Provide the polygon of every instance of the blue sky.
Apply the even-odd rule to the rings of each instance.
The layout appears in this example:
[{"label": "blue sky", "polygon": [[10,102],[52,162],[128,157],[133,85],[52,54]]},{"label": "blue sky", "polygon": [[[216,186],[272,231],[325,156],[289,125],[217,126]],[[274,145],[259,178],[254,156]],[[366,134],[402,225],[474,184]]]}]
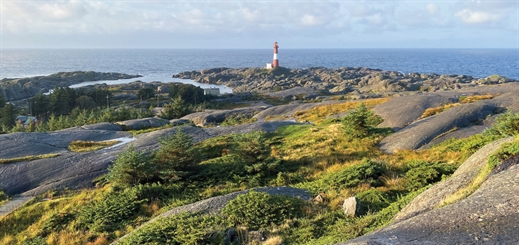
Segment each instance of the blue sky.
[{"label": "blue sky", "polygon": [[97,1],[85,0],[29,1],[0,0],[1,48],[215,48],[271,48],[273,41],[279,42],[281,48],[519,48],[519,0],[443,1],[383,1],[363,0],[341,1],[289,1],[231,1],[227,0],[213,1]]}]

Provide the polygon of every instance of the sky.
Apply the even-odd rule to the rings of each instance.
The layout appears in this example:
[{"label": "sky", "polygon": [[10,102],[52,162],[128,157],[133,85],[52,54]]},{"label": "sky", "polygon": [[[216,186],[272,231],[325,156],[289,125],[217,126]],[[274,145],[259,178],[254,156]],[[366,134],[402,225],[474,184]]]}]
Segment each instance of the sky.
[{"label": "sky", "polygon": [[183,49],[256,49],[271,48],[275,40],[283,48],[505,48],[519,48],[519,0],[442,1],[438,0],[420,1],[398,1],[353,0],[333,1],[295,0],[277,1],[269,0],[247,1],[226,0],[186,1],[169,0],[145,1],[140,0],[118,1],[67,0],[47,1],[0,0],[0,48],[160,48]]}]

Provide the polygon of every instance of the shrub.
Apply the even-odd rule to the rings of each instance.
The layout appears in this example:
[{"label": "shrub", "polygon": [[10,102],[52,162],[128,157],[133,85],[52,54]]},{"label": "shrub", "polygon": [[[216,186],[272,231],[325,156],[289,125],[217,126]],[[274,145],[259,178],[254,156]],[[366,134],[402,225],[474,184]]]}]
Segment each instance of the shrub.
[{"label": "shrub", "polygon": [[489,156],[488,161],[488,165],[489,163],[491,169],[493,169],[499,165],[504,161],[514,156],[519,155],[519,143],[517,140],[514,142],[504,144],[495,152],[491,155]]},{"label": "shrub", "polygon": [[222,244],[223,240],[224,229],[230,225],[226,220],[218,216],[206,216],[195,214],[183,213],[167,218],[160,218],[154,222],[146,225],[119,242],[120,245],[131,244],[170,244],[174,245],[191,244]]},{"label": "shrub", "polygon": [[158,174],[159,178],[165,181],[178,180],[187,174],[187,170],[191,167],[195,166],[198,162],[198,154],[196,149],[193,144],[193,140],[190,136],[178,129],[176,133],[160,139],[161,146],[155,157],[155,161],[157,165]]},{"label": "shrub", "polygon": [[371,189],[357,194],[357,196],[361,204],[363,214],[369,211],[376,212],[381,210],[385,208],[391,204],[388,193],[382,191],[377,189]]},{"label": "shrub", "polygon": [[495,122],[491,127],[484,131],[483,135],[492,135],[501,137],[512,136],[519,134],[519,113],[514,114],[509,111],[508,111],[503,114],[498,117],[497,117]]},{"label": "shrub", "polygon": [[147,201],[146,199],[141,199],[138,194],[140,194],[134,189],[127,189],[121,192],[115,191],[111,191],[106,194],[99,200],[93,202],[81,208],[77,215],[77,220],[76,227],[83,230],[89,230],[98,233],[114,231],[123,227],[129,220],[137,215],[141,204]]},{"label": "shrub", "polygon": [[236,224],[247,226],[251,230],[255,230],[268,227],[273,224],[278,225],[282,223],[287,219],[298,217],[302,216],[302,209],[304,202],[300,199],[277,195],[271,195],[261,192],[251,191],[246,194],[241,195],[227,204],[222,212],[227,215],[229,219]]},{"label": "shrub", "polygon": [[342,119],[344,129],[346,134],[350,137],[357,138],[361,138],[366,137],[370,135],[370,131],[374,128],[379,124],[383,122],[383,119],[379,116],[368,110],[364,103],[361,103],[358,107],[344,117]]},{"label": "shrub", "polygon": [[122,185],[127,186],[135,185],[146,182],[153,179],[156,174],[156,167],[152,160],[150,156],[146,155],[146,153],[137,151],[131,144],[126,150],[119,154],[114,164],[109,168],[109,172],[107,177],[108,181],[113,183]]},{"label": "shrub", "polygon": [[190,113],[191,111],[188,105],[186,105],[183,99],[179,96],[174,99],[172,98],[170,102],[170,103],[164,105],[163,111],[161,112],[160,116],[161,118],[170,119],[180,118]]},{"label": "shrub", "polygon": [[443,163],[433,163],[422,161],[415,161],[407,163],[408,171],[406,171],[405,177],[408,181],[408,189],[413,190],[417,190],[422,188],[430,184],[437,182],[450,175],[456,170],[456,167],[452,165]]},{"label": "shrub", "polygon": [[232,137],[237,145],[237,149],[240,155],[246,159],[252,162],[257,162],[262,161],[266,159],[270,156],[271,150],[270,146],[267,141],[266,132],[262,131],[255,131],[245,134],[237,134]]},{"label": "shrub", "polygon": [[332,190],[339,191],[345,188],[349,188],[354,187],[362,183],[367,183],[373,186],[381,186],[382,182],[378,178],[383,175],[386,170],[385,165],[365,158],[362,162],[353,166],[344,169],[340,171],[327,174],[315,181],[299,185],[300,187],[309,189],[314,194],[325,192]]}]

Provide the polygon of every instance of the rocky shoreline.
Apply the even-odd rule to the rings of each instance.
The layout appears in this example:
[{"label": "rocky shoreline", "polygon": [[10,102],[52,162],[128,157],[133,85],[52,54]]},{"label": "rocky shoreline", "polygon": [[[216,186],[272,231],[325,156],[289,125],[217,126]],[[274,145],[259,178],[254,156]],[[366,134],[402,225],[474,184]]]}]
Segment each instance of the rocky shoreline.
[{"label": "rocky shoreline", "polygon": [[340,68],[328,68],[316,67],[304,69],[294,69],[279,67],[271,70],[260,68],[215,68],[198,71],[188,71],[175,74],[172,78],[191,79],[198,83],[215,84],[225,85],[232,88],[235,93],[249,92],[268,93],[297,88],[304,88],[324,95],[337,94],[350,96],[355,99],[369,97],[386,96],[404,92],[431,92],[449,90],[454,90],[466,87],[512,82],[515,80],[497,75],[493,75],[486,78],[477,78],[465,75],[446,75],[413,73],[405,74],[394,71],[386,71],[377,69],[344,67]]},{"label": "rocky shoreline", "polygon": [[72,72],[60,72],[46,76],[39,76],[24,78],[5,78],[0,80],[0,93],[6,101],[15,101],[30,98],[40,93],[44,93],[56,87],[66,87],[83,82],[107,80],[111,80],[128,79],[142,77],[141,75],[133,75],[111,72],[78,71]]}]

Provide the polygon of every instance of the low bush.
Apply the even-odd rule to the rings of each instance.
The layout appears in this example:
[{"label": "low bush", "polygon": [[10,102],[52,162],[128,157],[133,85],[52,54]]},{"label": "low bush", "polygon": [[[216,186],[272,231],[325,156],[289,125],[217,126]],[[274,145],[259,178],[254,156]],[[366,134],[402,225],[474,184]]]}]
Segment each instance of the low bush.
[{"label": "low bush", "polygon": [[504,144],[495,152],[491,155],[489,156],[488,161],[488,165],[489,163],[491,169],[493,169],[499,165],[504,161],[514,156],[519,155],[519,140],[516,140],[516,141]]},{"label": "low bush", "polygon": [[386,169],[385,165],[381,163],[375,162],[369,159],[365,158],[360,163],[337,172],[326,174],[314,181],[296,185],[302,188],[308,189],[311,193],[316,195],[319,193],[331,190],[338,192],[343,189],[354,187],[362,183],[368,184],[371,186],[379,186],[383,185],[379,178],[385,173]]},{"label": "low bush", "polygon": [[87,205],[81,208],[77,215],[77,219],[76,227],[82,230],[89,230],[96,233],[111,232],[123,227],[134,217],[138,214],[141,204],[148,200],[139,197],[138,192],[134,189],[127,189],[123,191],[110,191],[107,193],[99,200],[94,201]]},{"label": "low bush", "polygon": [[377,212],[385,208],[391,204],[391,201],[389,196],[388,193],[377,189],[372,189],[359,193],[356,195],[359,200],[361,204],[361,213],[366,213],[370,211],[373,212]]},{"label": "low bush", "polygon": [[272,225],[278,225],[282,223],[287,219],[298,217],[302,216],[302,208],[305,202],[296,198],[278,195],[270,195],[266,193],[251,191],[246,194],[241,195],[227,204],[222,212],[227,215],[230,221],[238,225],[242,225],[247,227],[251,230],[256,230],[269,227]]},{"label": "low bush", "polygon": [[486,135],[497,136],[501,138],[509,136],[519,135],[519,113],[513,113],[508,111],[497,117],[495,123],[482,134]]},{"label": "low bush", "polygon": [[144,226],[124,239],[121,240],[118,244],[124,245],[147,244],[170,244],[174,245],[193,244],[222,244],[225,229],[231,225],[224,219],[218,216],[212,215],[211,216],[187,213],[183,213],[167,218],[161,218],[151,223]]},{"label": "low bush", "polygon": [[421,161],[413,161],[408,163],[407,164],[408,171],[407,169],[405,176],[407,180],[408,190],[417,190],[422,188],[430,184],[437,182],[450,175],[457,169],[457,167],[449,164],[441,163]]}]

